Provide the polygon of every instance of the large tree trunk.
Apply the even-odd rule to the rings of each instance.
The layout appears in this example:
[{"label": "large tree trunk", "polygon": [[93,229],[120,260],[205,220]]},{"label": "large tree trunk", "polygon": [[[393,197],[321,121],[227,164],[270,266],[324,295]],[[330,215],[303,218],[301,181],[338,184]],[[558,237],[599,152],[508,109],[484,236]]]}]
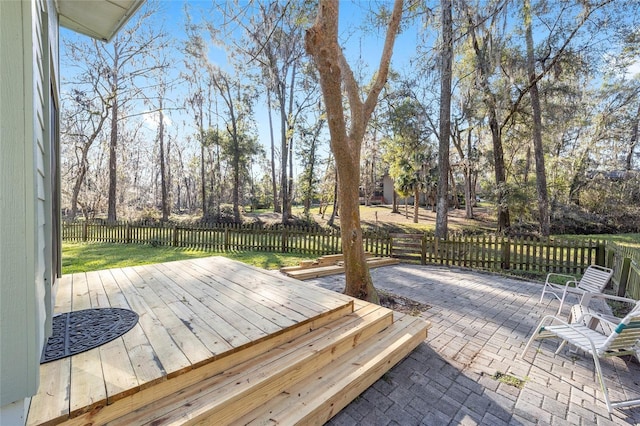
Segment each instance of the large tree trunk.
[{"label": "large tree trunk", "polygon": [[366,262],[365,257],[359,211],[359,194],[357,190],[353,191],[353,182],[359,182],[359,168],[354,166],[349,159],[344,157],[340,159],[336,156],[339,173],[338,182],[338,194],[340,214],[340,223],[342,242],[342,248],[344,257],[346,282],[345,293],[358,298],[378,303],[378,297],[372,282]]},{"label": "large tree trunk", "polygon": [[268,116],[269,126],[270,135],[271,167],[271,176],[272,192],[274,208],[274,213],[279,213],[282,211],[278,196],[276,175],[275,160],[275,146],[274,137],[272,116],[271,107],[271,92],[269,88],[267,90]]},{"label": "large tree trunk", "polygon": [[452,7],[451,0],[441,0],[442,16],[442,23],[443,47],[441,57],[441,91],[439,117],[439,149],[438,153],[439,167],[439,176],[437,194],[437,204],[435,238],[447,239],[448,230],[448,191],[449,157],[449,147],[451,131],[451,92],[452,70],[453,46],[452,36],[453,31],[452,26]]},{"label": "large tree trunk", "polygon": [[418,185],[417,184],[414,190],[414,212],[413,223],[418,223],[419,221],[419,207],[420,193],[420,189]]},{"label": "large tree trunk", "polygon": [[164,132],[163,107],[162,97],[159,101],[159,123],[158,127],[159,149],[160,175],[161,181],[161,198],[162,222],[167,222],[169,215],[169,202],[168,197],[167,178],[165,161],[164,144]]},{"label": "large tree trunk", "polygon": [[282,159],[281,166],[281,175],[280,190],[282,210],[282,223],[287,224],[289,217],[289,208],[288,203],[289,199],[288,188],[288,170],[289,152],[287,132],[287,121],[286,106],[284,102],[285,98],[284,93],[281,93],[282,89],[278,86],[280,117],[281,143],[281,155]]},{"label": "large tree trunk", "polygon": [[203,113],[202,103],[202,99],[200,98],[199,109],[199,128],[200,150],[200,175],[201,185],[200,189],[202,201],[202,215],[203,219],[206,219],[208,214],[208,207],[206,195],[206,180],[205,157],[205,146],[202,111]]},{"label": "large tree trunk", "polygon": [[290,92],[289,95],[289,104],[287,118],[287,130],[286,134],[288,139],[288,144],[289,153],[288,157],[289,165],[288,183],[287,194],[288,198],[287,203],[287,218],[292,218],[293,186],[293,156],[294,152],[293,147],[294,123],[293,121],[294,107],[294,93],[296,73],[296,64],[294,61],[292,68],[291,75],[291,79],[289,87]]},{"label": "large tree trunk", "polygon": [[[312,57],[318,70],[327,116],[331,140],[331,148],[335,156],[338,173],[338,182],[342,244],[345,266],[346,294],[373,302],[380,302],[377,293],[373,285],[367,264],[365,259],[359,210],[360,153],[366,127],[387,78],[393,47],[400,23],[403,1],[396,0],[389,24],[379,68],[366,100],[362,102],[360,98],[360,89],[338,43],[338,18],[339,0],[320,0],[315,24],[306,32],[305,43],[306,50]],[[342,90],[343,82],[349,104],[350,126],[348,133]]]},{"label": "large tree trunk", "polygon": [[111,129],[109,145],[109,176],[108,199],[108,211],[107,220],[110,224],[117,220],[116,204],[117,202],[117,155],[118,133],[118,120],[119,104],[118,100],[119,86],[118,72],[119,62],[119,46],[117,42],[114,45],[114,50],[111,87],[112,98],[111,111]]},{"label": "large tree trunk", "polygon": [[[114,96],[111,111],[111,130],[109,146],[109,176],[108,199],[108,212],[107,221],[110,223],[114,223],[117,219],[116,207],[117,175],[117,151],[118,129],[118,122],[117,118],[118,110],[118,101],[117,96]],[[114,91],[115,94],[118,91]]]},{"label": "large tree trunk", "polygon": [[78,201],[79,195],[85,176],[86,176],[87,166],[86,167],[87,162],[85,150],[83,149],[81,161],[78,174],[77,174],[72,192],[71,203],[71,207],[69,217],[72,221],[76,218],[77,214]]},{"label": "large tree trunk", "polygon": [[495,109],[490,109],[489,116],[489,122],[491,130],[494,153],[494,158],[496,189],[497,217],[497,232],[505,232],[510,226],[510,217],[508,205],[506,179],[506,173],[504,159],[504,153],[502,144],[501,133],[497,120]]},{"label": "large tree trunk", "polygon": [[392,213],[399,213],[398,203],[398,199],[397,192],[392,187]]},{"label": "large tree trunk", "polygon": [[530,96],[532,109],[533,127],[533,138],[534,152],[536,167],[536,185],[538,201],[538,208],[540,231],[543,236],[549,236],[550,230],[549,204],[548,197],[543,145],[542,138],[542,125],[541,110],[535,68],[535,64],[531,17],[531,9],[530,0],[524,0],[524,16],[526,31],[527,59],[527,70],[529,75],[530,87]]}]

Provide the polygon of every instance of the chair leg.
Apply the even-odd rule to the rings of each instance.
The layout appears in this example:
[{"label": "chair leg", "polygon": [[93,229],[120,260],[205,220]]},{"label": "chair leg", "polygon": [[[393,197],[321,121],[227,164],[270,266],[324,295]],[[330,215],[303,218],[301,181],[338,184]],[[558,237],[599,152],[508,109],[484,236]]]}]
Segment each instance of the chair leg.
[{"label": "chair leg", "polygon": [[560,302],[558,310],[556,314],[556,316],[559,316],[561,313],[566,296],[566,291],[565,291],[560,299]]},{"label": "chair leg", "polygon": [[521,358],[524,358],[524,356],[527,351],[530,347],[531,345],[538,335],[541,328],[546,318],[545,316],[539,323],[534,330],[526,345],[521,354]]},{"label": "chair leg", "polygon": [[563,349],[567,342],[566,340],[562,340],[562,341],[558,348],[555,352],[554,355],[558,355],[562,349]]},{"label": "chair leg", "polygon": [[592,352],[592,357],[593,357],[596,370],[601,386],[604,396],[607,407],[609,413],[612,413],[613,409],[612,405],[610,401],[607,388],[604,379],[600,363],[597,354],[594,352]]},{"label": "chair leg", "polygon": [[539,303],[542,303],[545,292],[546,292],[547,285],[546,282],[543,286],[543,288],[542,293],[540,298]]}]

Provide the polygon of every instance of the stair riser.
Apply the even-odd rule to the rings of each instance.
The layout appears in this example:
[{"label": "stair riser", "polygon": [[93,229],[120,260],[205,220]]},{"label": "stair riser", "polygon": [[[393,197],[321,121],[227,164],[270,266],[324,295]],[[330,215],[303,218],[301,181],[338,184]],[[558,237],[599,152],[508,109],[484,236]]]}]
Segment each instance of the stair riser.
[{"label": "stair riser", "polygon": [[[164,399],[159,399],[117,420],[114,424],[139,424],[157,421],[167,425],[177,418],[181,418],[182,423],[192,418],[197,418],[203,413],[217,413],[221,410],[225,411],[236,410],[232,406],[227,410],[227,404],[237,404],[248,395],[255,395],[248,399],[257,398],[258,406],[263,400],[261,389],[266,387],[270,389],[273,385],[268,381],[271,376],[279,374],[290,384],[292,380],[286,377],[289,370],[295,373],[296,369],[303,362],[313,362],[314,357],[320,356],[335,347],[336,356],[346,350],[342,347],[351,346],[387,327],[392,321],[391,311],[372,305],[368,305],[357,312],[339,319],[312,332],[282,344],[268,352],[261,354],[245,362],[230,366],[226,371],[213,377],[203,380]],[[186,418],[182,417],[182,412],[188,412]],[[269,392],[279,392],[279,387]]]},{"label": "stair riser", "polygon": [[426,339],[428,324],[412,317],[406,317],[394,323],[392,332],[386,330],[360,347],[358,351],[354,351],[345,355],[308,378],[287,389],[272,400],[232,424],[259,426],[281,424],[285,425],[300,424],[306,425],[323,424],[348,404]]},{"label": "stair riser", "polygon": [[160,382],[151,383],[139,392],[121,399],[110,405],[100,407],[83,415],[69,419],[62,424],[69,426],[83,426],[89,424],[104,424],[114,421],[136,410],[142,409],[149,404],[162,398],[173,395],[185,389],[203,382],[240,363],[252,359],[292,340],[306,336],[314,330],[318,330],[353,314],[353,303],[332,311],[309,322],[293,327],[278,335],[270,335],[268,339],[253,343],[245,348],[241,348],[234,353],[224,354],[219,358],[174,378]]},{"label": "stair riser", "polygon": [[[208,419],[215,419],[215,424],[228,424],[281,393],[285,389],[319,370],[355,348],[360,344],[375,336],[393,323],[391,313],[376,319],[363,328],[342,333],[334,338],[327,338],[306,347],[304,356],[279,369],[270,369],[267,375],[262,376],[258,374],[258,378],[249,389],[242,383],[237,384],[236,389],[225,387],[209,394],[203,395],[195,401],[190,402],[188,413],[178,424],[192,425],[204,421],[210,424]],[[212,400],[218,400],[218,404],[211,404]]]}]

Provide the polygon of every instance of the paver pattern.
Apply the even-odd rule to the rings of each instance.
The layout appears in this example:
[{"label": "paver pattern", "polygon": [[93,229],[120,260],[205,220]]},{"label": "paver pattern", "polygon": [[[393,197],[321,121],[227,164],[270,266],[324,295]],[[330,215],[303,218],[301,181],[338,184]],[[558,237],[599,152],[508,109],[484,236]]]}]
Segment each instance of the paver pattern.
[{"label": "paver pattern", "polygon": [[[610,416],[607,410],[590,355],[569,352],[567,348],[557,356],[553,356],[558,343],[551,338],[535,344],[523,359],[519,356],[534,328],[544,315],[555,314],[559,302],[549,297],[539,304],[541,284],[485,273],[453,268],[401,264],[370,270],[376,287],[431,305],[422,315],[432,323],[427,340],[330,421],[330,426],[365,425],[612,425],[630,424],[640,425],[640,406],[618,409]],[[612,400],[638,398],[640,394],[640,365],[629,357],[604,359],[602,366]],[[307,282],[340,292],[344,289],[344,274],[311,280]],[[493,378],[499,372],[525,381],[521,389]],[[572,303],[568,303],[563,314],[567,315]]]}]

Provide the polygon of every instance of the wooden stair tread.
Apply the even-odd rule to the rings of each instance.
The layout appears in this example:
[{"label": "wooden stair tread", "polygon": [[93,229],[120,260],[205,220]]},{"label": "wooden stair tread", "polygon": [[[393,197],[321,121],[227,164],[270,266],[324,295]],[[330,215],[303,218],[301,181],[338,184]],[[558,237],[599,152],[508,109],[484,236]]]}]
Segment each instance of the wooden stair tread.
[{"label": "wooden stair tread", "polygon": [[[325,276],[342,273],[345,271],[344,265],[342,263],[326,266],[318,266],[310,268],[291,270],[280,270],[290,277],[301,280],[305,280]],[[382,258],[376,258],[372,257],[367,259],[367,265],[372,268],[396,264],[400,263],[398,259],[388,257]]]},{"label": "wooden stair tread", "polygon": [[375,337],[380,331],[390,327],[393,320],[393,311],[368,303],[353,313],[330,324],[286,343],[263,354],[232,367],[218,375],[211,377],[129,413],[109,424],[178,424],[191,423],[214,416],[217,424],[225,424],[250,410],[255,408],[282,392],[284,388],[306,377],[351,350],[362,342]]},{"label": "wooden stair tread", "polygon": [[[328,255],[322,256],[314,260],[305,260],[301,261],[299,265],[295,266],[281,267],[280,272],[287,273],[292,271],[296,271],[321,267],[326,266],[334,266],[340,264],[345,260],[343,254],[335,254],[333,255]],[[370,259],[373,255],[369,252],[365,252],[365,259]]]},{"label": "wooden stair tread", "polygon": [[395,320],[394,324],[369,341],[362,344],[359,351],[353,351],[332,362],[305,379],[287,388],[275,398],[232,423],[239,425],[262,425],[287,424],[322,425],[341,410],[426,339],[429,324],[420,318],[395,313],[400,317]]},{"label": "wooden stair tread", "polygon": [[[223,354],[219,357],[213,358],[207,363],[168,380],[157,380],[135,393],[122,398],[112,404],[99,406],[91,411],[70,416],[62,413],[55,418],[49,417],[51,424],[58,424],[62,422],[66,425],[108,424],[136,410],[143,410],[151,404],[163,398],[169,398],[189,387],[196,386],[200,383],[222,373],[240,363],[249,361],[293,340],[302,338],[315,331],[324,329],[353,316],[355,308],[359,311],[365,306],[370,305],[357,299],[349,298],[343,306],[316,317],[309,321],[301,323],[282,332],[237,348],[236,350]],[[28,424],[44,424],[42,417],[33,417],[31,412]],[[68,382],[68,370],[64,379]],[[54,363],[42,365],[47,366]]]}]

